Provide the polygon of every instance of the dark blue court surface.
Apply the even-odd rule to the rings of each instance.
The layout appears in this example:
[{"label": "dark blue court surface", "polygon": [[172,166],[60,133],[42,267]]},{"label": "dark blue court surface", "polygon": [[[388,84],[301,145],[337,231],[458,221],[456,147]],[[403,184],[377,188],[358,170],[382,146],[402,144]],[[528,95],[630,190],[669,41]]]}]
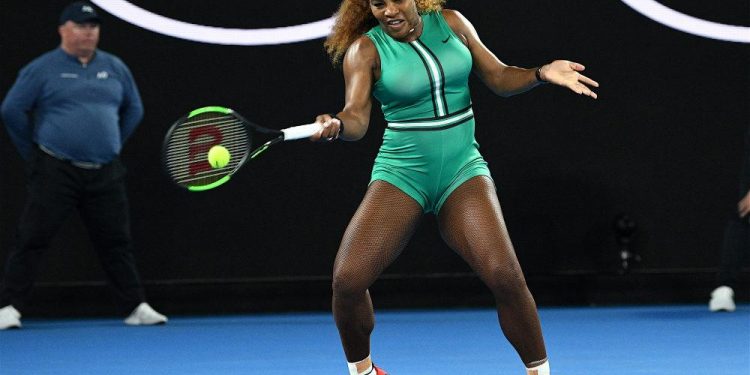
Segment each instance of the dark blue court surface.
[{"label": "dark blue court surface", "polygon": [[[255,374],[268,375],[305,374],[344,375],[346,368],[336,329],[329,313],[208,317],[173,317],[168,325],[159,327],[126,327],[119,320],[107,319],[83,320],[24,320],[24,329],[0,332],[0,375],[35,374]],[[540,310],[554,375],[604,374],[611,375],[656,374],[669,375],[750,374],[750,305],[741,305],[735,313],[712,314],[703,306],[673,306],[606,308],[546,308]],[[402,311],[379,311],[373,342],[374,361],[395,375],[456,374],[474,375],[525,374],[520,361],[499,330],[494,310]]]}]

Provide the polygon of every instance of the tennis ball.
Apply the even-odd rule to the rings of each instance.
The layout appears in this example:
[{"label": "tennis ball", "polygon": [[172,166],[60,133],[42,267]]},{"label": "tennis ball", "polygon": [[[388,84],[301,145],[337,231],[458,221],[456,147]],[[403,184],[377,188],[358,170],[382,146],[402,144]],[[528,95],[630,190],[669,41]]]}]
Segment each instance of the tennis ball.
[{"label": "tennis ball", "polygon": [[215,145],[209,150],[207,158],[209,163],[214,169],[223,168],[229,163],[231,156],[228,150],[224,147],[220,145]]}]

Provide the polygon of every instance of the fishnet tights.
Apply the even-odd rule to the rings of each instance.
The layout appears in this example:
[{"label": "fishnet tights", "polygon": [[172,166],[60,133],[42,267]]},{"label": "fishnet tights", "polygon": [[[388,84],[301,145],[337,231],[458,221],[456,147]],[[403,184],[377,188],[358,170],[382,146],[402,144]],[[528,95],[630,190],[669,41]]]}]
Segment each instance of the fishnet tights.
[{"label": "fishnet tights", "polygon": [[333,313],[348,362],[360,361],[370,354],[370,342],[369,338],[374,326],[374,316],[372,304],[368,289],[385,268],[393,262],[403,250],[422,216],[422,209],[417,202],[389,183],[382,181],[375,181],[370,186],[363,200],[346,229],[334,264],[333,279]]},{"label": "fishnet tights", "polygon": [[[547,358],[535,304],[527,287],[508,235],[492,182],[487,177],[476,177],[463,184],[450,195],[441,210],[438,221],[442,237],[472,268],[492,291],[497,303],[499,320],[504,333],[526,364]],[[347,360],[351,362],[359,361],[370,354],[370,335],[374,327],[374,313],[368,289],[386,267],[395,260],[407,244],[422,216],[422,209],[415,201],[391,184],[376,180],[371,185],[345,233],[334,264],[333,279],[333,312]]]},{"label": "fishnet tights", "polygon": [[529,291],[509,237],[500,206],[492,181],[486,177],[476,177],[463,184],[451,194],[442,208],[438,217],[438,222],[441,234],[446,243],[463,258],[492,292],[496,302],[498,316],[503,333],[519,354],[525,365],[547,358],[535,302]]}]

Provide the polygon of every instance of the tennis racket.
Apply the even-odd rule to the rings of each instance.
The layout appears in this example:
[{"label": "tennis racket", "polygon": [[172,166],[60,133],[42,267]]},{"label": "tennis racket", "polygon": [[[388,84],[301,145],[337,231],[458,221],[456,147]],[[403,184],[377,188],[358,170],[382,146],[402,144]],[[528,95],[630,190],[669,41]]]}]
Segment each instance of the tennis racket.
[{"label": "tennis racket", "polygon": [[[248,161],[256,158],[273,145],[285,141],[308,138],[320,129],[320,124],[314,123],[278,130],[265,128],[249,121],[231,109],[218,106],[209,106],[196,109],[179,119],[172,125],[165,136],[162,148],[162,163],[170,179],[179,186],[191,191],[206,191],[224,184]],[[229,160],[226,165],[216,168],[209,163],[208,152],[213,146],[223,146],[229,153]],[[262,145],[253,149],[253,143]]]}]

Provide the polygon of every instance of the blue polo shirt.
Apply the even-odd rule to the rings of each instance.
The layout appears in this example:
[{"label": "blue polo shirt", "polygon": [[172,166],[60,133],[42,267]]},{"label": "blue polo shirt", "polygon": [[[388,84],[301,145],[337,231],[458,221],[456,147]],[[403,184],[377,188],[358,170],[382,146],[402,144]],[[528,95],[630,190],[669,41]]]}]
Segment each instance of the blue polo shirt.
[{"label": "blue polo shirt", "polygon": [[61,47],[41,55],[21,70],[15,83],[3,101],[0,112],[12,140],[24,159],[28,159],[36,143],[63,158],[83,162],[108,163],[119,155],[121,148],[143,117],[143,108],[137,87],[130,71],[118,57],[98,49],[89,64],[82,64],[75,56],[67,54]]}]

